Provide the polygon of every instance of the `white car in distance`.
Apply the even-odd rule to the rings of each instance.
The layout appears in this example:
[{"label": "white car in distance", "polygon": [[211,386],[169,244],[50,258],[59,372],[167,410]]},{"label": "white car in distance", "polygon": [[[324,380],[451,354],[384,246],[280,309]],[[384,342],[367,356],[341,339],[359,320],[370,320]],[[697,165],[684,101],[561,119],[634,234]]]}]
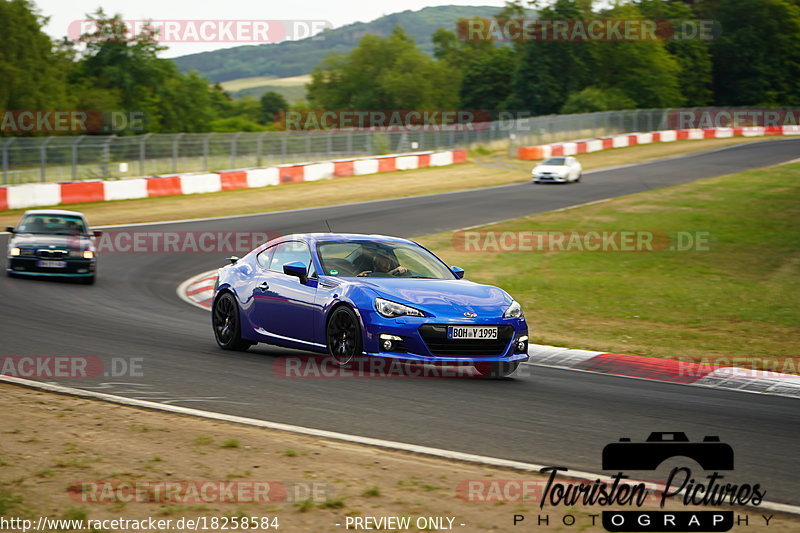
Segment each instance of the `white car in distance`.
[{"label": "white car in distance", "polygon": [[563,156],[549,158],[538,164],[532,171],[532,182],[537,183],[551,182],[558,183],[564,183],[579,182],[582,174],[582,167],[575,157]]}]

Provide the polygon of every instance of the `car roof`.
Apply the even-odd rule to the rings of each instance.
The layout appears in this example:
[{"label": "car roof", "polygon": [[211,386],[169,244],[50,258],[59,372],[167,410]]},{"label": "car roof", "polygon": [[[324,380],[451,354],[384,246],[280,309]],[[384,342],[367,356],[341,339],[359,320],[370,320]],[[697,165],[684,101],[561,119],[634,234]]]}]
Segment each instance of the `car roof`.
[{"label": "car roof", "polygon": [[77,216],[83,218],[85,218],[83,214],[79,212],[66,210],[46,209],[41,209],[39,210],[29,210],[24,213],[24,215],[39,215],[48,216],[46,215],[55,216],[67,215],[70,216]]},{"label": "car roof", "polygon": [[411,243],[412,241],[402,238],[377,234],[340,233],[306,233],[304,234],[286,235],[279,238],[282,240],[298,240],[300,239],[319,242],[336,241],[365,241],[363,240]]}]

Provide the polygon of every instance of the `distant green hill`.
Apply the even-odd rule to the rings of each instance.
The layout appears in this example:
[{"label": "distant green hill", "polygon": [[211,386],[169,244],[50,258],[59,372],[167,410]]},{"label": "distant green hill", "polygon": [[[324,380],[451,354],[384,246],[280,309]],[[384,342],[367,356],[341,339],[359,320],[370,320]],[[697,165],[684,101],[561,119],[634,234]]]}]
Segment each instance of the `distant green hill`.
[{"label": "distant green hill", "polygon": [[297,41],[288,41],[274,44],[250,45],[177,57],[173,59],[182,71],[194,70],[214,82],[261,76],[281,78],[306,74],[330,54],[347,54],[365,34],[389,35],[396,25],[401,25],[425,52],[431,54],[433,49],[430,37],[440,26],[454,31],[457,19],[476,17],[492,17],[502,8],[487,6],[437,6],[415,11],[409,10],[384,16],[367,23],[359,22],[323,32],[324,39],[309,38]]}]

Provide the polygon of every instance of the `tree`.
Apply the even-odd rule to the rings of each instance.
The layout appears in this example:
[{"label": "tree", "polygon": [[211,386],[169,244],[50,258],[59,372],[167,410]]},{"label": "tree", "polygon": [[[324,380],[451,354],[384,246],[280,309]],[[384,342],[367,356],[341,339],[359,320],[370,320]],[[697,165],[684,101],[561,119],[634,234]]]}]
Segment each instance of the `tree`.
[{"label": "tree", "polygon": [[[596,44],[592,42],[544,42],[535,40],[526,42],[521,47],[521,54],[513,79],[513,93],[506,107],[523,109],[538,114],[548,114],[557,113],[564,104],[568,95],[572,92],[579,91],[595,81],[593,50]],[[553,5],[540,11],[540,19],[581,19],[588,16],[574,0],[557,0]]]},{"label": "tree", "polygon": [[569,95],[566,102],[560,111],[561,114],[570,114],[600,112],[614,110],[631,109],[636,107],[636,103],[623,93],[621,90],[613,88],[607,89],[602,89],[595,87],[588,87],[579,92],[574,92]]},{"label": "tree", "polygon": [[800,105],[800,92],[797,87],[800,76],[800,4],[786,0],[727,0],[719,3],[712,13],[713,18],[719,21],[723,31],[719,38],[710,45],[713,59],[713,89],[717,105]]},{"label": "tree", "polygon": [[70,65],[67,57],[55,53],[53,42],[41,29],[47,21],[37,13],[32,3],[27,0],[5,0],[0,3],[0,82],[0,108],[8,110],[35,109],[65,109],[72,105],[64,80]]},{"label": "tree", "polygon": [[[681,71],[679,64],[668,52],[662,40],[627,40],[625,41],[609,41],[595,42],[593,48],[594,63],[592,71],[595,79],[593,83],[608,88],[614,87],[620,90],[641,108],[658,108],[680,106],[685,100],[680,90],[678,78]],[[620,4],[600,15],[616,19],[643,19],[641,11],[633,4]]]},{"label": "tree", "polygon": [[314,69],[311,83],[307,85],[309,103],[322,109],[339,110],[390,110],[456,109],[458,102],[458,73],[444,61],[437,61],[422,53],[400,27],[396,27],[387,39],[374,35],[365,35],[354,50],[347,56],[333,56]]},{"label": "tree", "polygon": [[285,98],[280,94],[274,91],[268,91],[261,96],[260,101],[260,117],[259,122],[262,124],[269,124],[275,121],[276,116],[280,111],[284,111],[288,109],[289,105]]},{"label": "tree", "polygon": [[680,69],[678,77],[679,88],[685,100],[685,104],[691,106],[706,106],[712,102],[712,65],[709,41],[691,34],[698,26],[699,22],[691,8],[682,2],[665,2],[661,0],[639,0],[638,6],[644,16],[650,19],[661,20],[668,20],[674,32],[665,43],[666,50],[677,63]]},{"label": "tree", "polygon": [[461,102],[461,107],[465,109],[477,109],[494,111],[502,110],[506,101],[511,93],[512,78],[516,62],[516,57],[513,50],[507,46],[500,48],[494,48],[488,53],[481,55],[466,66],[463,76],[459,93]]}]

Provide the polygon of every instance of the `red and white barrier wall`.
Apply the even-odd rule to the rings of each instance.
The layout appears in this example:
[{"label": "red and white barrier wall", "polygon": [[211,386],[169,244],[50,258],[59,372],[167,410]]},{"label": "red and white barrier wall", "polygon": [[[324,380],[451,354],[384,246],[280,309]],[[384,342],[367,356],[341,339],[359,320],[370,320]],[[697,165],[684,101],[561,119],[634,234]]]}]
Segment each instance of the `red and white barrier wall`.
[{"label": "red and white barrier wall", "polygon": [[318,180],[448,165],[466,162],[466,150],[450,150],[438,152],[425,152],[343,160],[282,165],[274,167],[148,177],[125,178],[117,180],[89,180],[76,182],[38,183],[0,187],[0,210],[28,208],[32,207],[165,196],[196,194]]},{"label": "red and white barrier wall", "polygon": [[800,135],[800,126],[776,126],[772,127],[755,127],[721,128],[676,130],[665,130],[646,133],[632,133],[600,138],[518,148],[517,157],[523,160],[535,160],[544,159],[554,156],[567,156],[593,152],[616,148],[661,142],[671,142],[681,140],[696,140],[742,136],[746,137],[784,135]]}]

